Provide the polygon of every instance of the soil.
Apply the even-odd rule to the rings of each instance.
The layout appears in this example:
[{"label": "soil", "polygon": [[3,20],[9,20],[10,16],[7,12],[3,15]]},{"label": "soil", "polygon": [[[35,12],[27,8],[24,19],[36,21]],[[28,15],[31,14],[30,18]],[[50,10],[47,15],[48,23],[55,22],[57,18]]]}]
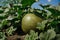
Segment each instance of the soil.
[{"label": "soil", "polygon": [[25,35],[19,36],[21,35],[15,35],[7,37],[7,40],[24,40]]}]

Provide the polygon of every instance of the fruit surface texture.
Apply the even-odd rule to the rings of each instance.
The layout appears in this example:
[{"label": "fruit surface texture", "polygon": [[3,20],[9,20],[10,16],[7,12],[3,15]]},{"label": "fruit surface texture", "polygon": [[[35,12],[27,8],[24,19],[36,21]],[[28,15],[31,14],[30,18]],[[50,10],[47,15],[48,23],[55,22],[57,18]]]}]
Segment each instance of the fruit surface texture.
[{"label": "fruit surface texture", "polygon": [[37,25],[37,23],[43,22],[42,21],[42,19],[34,14],[30,13],[28,14],[26,14],[22,19],[22,30],[25,32],[27,32],[31,30],[31,29],[35,29]]}]

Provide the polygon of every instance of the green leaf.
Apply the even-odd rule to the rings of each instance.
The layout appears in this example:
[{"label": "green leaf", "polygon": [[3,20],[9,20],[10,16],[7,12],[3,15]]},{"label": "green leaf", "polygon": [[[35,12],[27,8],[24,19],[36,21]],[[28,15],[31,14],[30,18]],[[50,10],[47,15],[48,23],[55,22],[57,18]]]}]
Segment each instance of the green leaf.
[{"label": "green leaf", "polygon": [[51,6],[49,5],[44,5],[40,4],[40,6],[44,9],[46,9]]},{"label": "green leaf", "polygon": [[22,0],[21,2],[23,7],[31,6],[35,1],[36,0]]},{"label": "green leaf", "polygon": [[56,34],[54,30],[55,29],[51,29],[47,30],[47,32],[41,32],[39,36],[40,40],[53,40],[51,39],[55,38]]},{"label": "green leaf", "polygon": [[3,28],[1,23],[0,26],[0,32],[2,28]]},{"label": "green leaf", "polygon": [[29,40],[29,35],[27,34],[24,39],[25,40]]},{"label": "green leaf", "polygon": [[3,20],[2,23],[2,25],[7,25],[8,23],[8,21],[7,20]]},{"label": "green leaf", "polygon": [[24,40],[37,40],[38,38],[38,33],[36,31],[36,33],[32,30],[31,30],[29,35],[27,34]]},{"label": "green leaf", "polygon": [[52,8],[48,8],[47,10],[48,10],[53,14],[51,16],[54,18],[58,18],[56,17],[60,16],[60,11]]},{"label": "green leaf", "polygon": [[46,24],[48,20],[46,20],[42,21],[42,22],[37,24],[37,29],[42,30],[44,30],[45,26],[45,24]]},{"label": "green leaf", "polygon": [[5,25],[9,24],[7,20],[5,19],[1,21],[0,25],[0,29],[2,29]]},{"label": "green leaf", "polygon": [[18,20],[22,15],[20,14],[22,14],[22,10],[18,10],[18,11],[17,14],[18,12],[17,18],[18,16]]},{"label": "green leaf", "polygon": [[3,13],[4,10],[1,8],[0,9],[0,14]]},{"label": "green leaf", "polygon": [[6,13],[1,13],[3,14],[0,14],[1,17],[5,17],[6,15]]},{"label": "green leaf", "polygon": [[[55,29],[50,29],[46,32],[49,34],[49,40],[53,39],[54,37],[55,39],[56,34],[54,30]],[[53,35],[53,36],[52,37],[52,35]]]},{"label": "green leaf", "polygon": [[60,11],[60,6],[57,6],[56,9]]},{"label": "green leaf", "polygon": [[53,14],[51,12],[47,10],[47,15],[46,13],[47,17],[47,18],[51,16]]},{"label": "green leaf", "polygon": [[4,32],[0,32],[0,40],[5,40],[6,37]]},{"label": "green leaf", "polygon": [[7,29],[6,28],[6,32],[8,36],[11,35],[12,35],[12,33],[17,29],[12,27],[14,26],[12,26],[10,27]]}]

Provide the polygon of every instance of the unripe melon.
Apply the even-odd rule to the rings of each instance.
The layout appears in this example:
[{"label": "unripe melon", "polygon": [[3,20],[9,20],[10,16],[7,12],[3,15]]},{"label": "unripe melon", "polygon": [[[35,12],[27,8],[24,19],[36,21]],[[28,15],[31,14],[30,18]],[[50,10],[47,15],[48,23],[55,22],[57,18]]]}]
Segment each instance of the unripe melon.
[{"label": "unripe melon", "polygon": [[34,14],[30,13],[28,14],[26,14],[22,19],[22,30],[25,32],[27,32],[31,30],[36,28],[37,24],[38,23],[42,22],[42,19]]}]

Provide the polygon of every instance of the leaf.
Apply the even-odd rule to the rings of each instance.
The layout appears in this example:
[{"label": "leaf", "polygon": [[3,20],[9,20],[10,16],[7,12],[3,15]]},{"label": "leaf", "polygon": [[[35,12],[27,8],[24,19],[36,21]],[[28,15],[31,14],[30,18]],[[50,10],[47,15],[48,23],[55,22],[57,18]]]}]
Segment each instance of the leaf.
[{"label": "leaf", "polygon": [[12,35],[12,33],[17,29],[12,27],[14,26],[9,27],[7,30],[6,28],[6,33],[9,35],[7,36]]},{"label": "leaf", "polygon": [[60,6],[57,6],[56,9],[60,11]]},{"label": "leaf", "polygon": [[51,5],[44,5],[40,4],[41,7],[45,9],[46,9]]},{"label": "leaf", "polygon": [[0,31],[5,25],[9,24],[7,20],[5,19],[1,21],[0,26]]},{"label": "leaf", "polygon": [[0,9],[0,14],[3,13],[4,10],[1,8]]},{"label": "leaf", "polygon": [[22,15],[20,14],[22,14],[22,10],[18,10],[18,11],[17,14],[18,12],[17,18],[18,16],[18,20]]},{"label": "leaf", "polygon": [[24,40],[37,40],[38,38],[38,33],[36,31],[36,33],[32,30],[31,30],[29,35],[27,34]]},{"label": "leaf", "polygon": [[0,15],[2,17],[6,16],[6,13],[3,13],[1,14]]},{"label": "leaf", "polygon": [[2,23],[2,25],[7,25],[8,23],[8,21],[7,20],[3,20]]},{"label": "leaf", "polygon": [[4,12],[5,13],[7,13],[9,10],[9,8],[6,8]]},{"label": "leaf", "polygon": [[43,33],[40,33],[39,38],[41,40],[45,40],[45,36],[47,36],[46,33],[47,32]]},{"label": "leaf", "polygon": [[42,21],[42,22],[37,24],[37,29],[42,30],[44,30],[45,26],[45,24],[46,24],[48,20],[46,20]]},{"label": "leaf", "polygon": [[1,23],[0,26],[0,30],[3,28]]},{"label": "leaf", "polygon": [[52,8],[48,8],[47,10],[48,10],[52,13],[52,17],[55,18],[59,16],[60,16],[60,11],[57,10]]},{"label": "leaf", "polygon": [[36,1],[34,0],[22,0],[21,2],[23,7],[27,7],[29,5],[30,6]]},{"label": "leaf", "polygon": [[55,29],[50,29],[46,32],[49,34],[49,40],[53,39],[54,37],[55,39],[56,34],[54,30]]},{"label": "leaf", "polygon": [[5,40],[6,37],[4,32],[0,32],[0,40]]},{"label": "leaf", "polygon": [[44,11],[48,11],[47,12],[46,16],[47,14],[47,18],[51,16],[52,14],[50,11],[46,10]]},{"label": "leaf", "polygon": [[10,15],[7,19],[8,20],[12,20],[17,17],[13,16]]},{"label": "leaf", "polygon": [[53,40],[51,39],[55,38],[56,34],[54,30],[55,29],[51,29],[47,30],[47,32],[41,32],[39,36],[40,40]]},{"label": "leaf", "polygon": [[29,40],[29,35],[27,34],[24,39],[25,40]]}]

